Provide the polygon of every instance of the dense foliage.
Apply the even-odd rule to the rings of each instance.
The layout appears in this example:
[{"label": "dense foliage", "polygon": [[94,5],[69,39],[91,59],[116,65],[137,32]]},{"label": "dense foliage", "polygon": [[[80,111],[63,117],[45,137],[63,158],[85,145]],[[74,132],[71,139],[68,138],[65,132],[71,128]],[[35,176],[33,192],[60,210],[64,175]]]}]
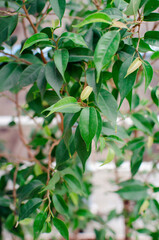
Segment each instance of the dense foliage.
[{"label": "dense foliage", "polygon": [[[19,135],[27,151],[28,159],[22,156],[12,156],[5,148],[0,155],[0,168],[2,173],[0,179],[0,219],[1,233],[3,228],[23,239],[28,230],[36,240],[42,232],[50,233],[53,225],[65,240],[69,239],[69,230],[84,229],[90,220],[98,221],[101,225],[101,230],[96,230],[96,239],[116,239],[115,233],[106,225],[111,219],[123,215],[125,219],[125,239],[135,238],[140,233],[147,234],[155,240],[159,238],[159,227],[156,219],[159,215],[159,204],[156,197],[159,190],[159,186],[149,181],[148,177],[157,170],[158,157],[155,151],[159,138],[157,108],[159,104],[159,86],[154,83],[152,88],[153,69],[151,65],[159,58],[159,52],[154,50],[159,46],[159,31],[156,30],[158,25],[159,14],[156,10],[159,6],[159,0],[109,0],[79,1],[71,0],[67,2],[63,0],[15,0],[6,1],[0,0],[0,93],[14,102],[17,110]],[[97,151],[107,148],[108,152],[103,165],[115,160],[117,170],[126,161],[130,161],[131,178],[123,182],[116,175],[116,183],[119,189],[116,193],[123,199],[123,212],[111,211],[106,220],[89,212],[87,201],[91,192],[91,185],[85,171],[88,159],[92,151],[92,141],[94,141]],[[31,116],[37,125],[30,135],[29,141],[25,139],[20,118],[22,114]],[[144,181],[136,176],[145,156],[152,163],[152,167]],[[14,32],[18,24],[22,24],[25,37],[17,50],[17,37]],[[18,95],[24,88],[27,92],[25,105],[21,106]],[[143,24],[151,22],[152,31],[141,31]],[[144,227],[139,229],[136,223],[140,219]],[[146,90],[151,95],[151,99],[146,99],[144,94]],[[37,118],[43,119],[41,125],[36,123]],[[10,91],[13,97],[8,96],[6,91]],[[8,182],[12,183],[13,187],[8,188]],[[131,123],[127,126],[127,119],[131,119]],[[9,126],[15,125],[14,120]],[[46,17],[51,15],[51,21]],[[155,74],[159,74],[158,69]],[[129,108],[125,107],[129,103]]]}]

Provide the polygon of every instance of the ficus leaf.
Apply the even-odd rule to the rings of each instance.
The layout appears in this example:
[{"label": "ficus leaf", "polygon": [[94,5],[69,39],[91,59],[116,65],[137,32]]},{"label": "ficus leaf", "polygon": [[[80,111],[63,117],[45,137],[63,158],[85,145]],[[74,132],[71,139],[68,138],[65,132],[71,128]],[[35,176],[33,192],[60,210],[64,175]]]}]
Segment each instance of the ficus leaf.
[{"label": "ficus leaf", "polygon": [[69,53],[67,49],[59,49],[57,50],[56,50],[54,54],[54,58],[55,64],[57,68],[61,74],[64,80],[65,80],[65,78],[64,74],[68,63],[69,57]]},{"label": "ficus leaf", "polygon": [[153,69],[149,62],[147,61],[143,61],[142,64],[145,76],[145,91],[146,91],[148,87],[152,80],[153,74]]},{"label": "ficus leaf", "polygon": [[77,27],[79,28],[88,24],[94,23],[97,22],[101,22],[111,24],[112,22],[111,18],[106,14],[101,12],[98,12],[94,13],[86,17],[83,21],[76,25],[73,25],[73,27]]},{"label": "ficus leaf", "polygon": [[64,222],[61,220],[55,217],[53,219],[53,223],[55,227],[65,240],[69,240],[69,233],[67,228]]},{"label": "ficus leaf", "polygon": [[60,20],[60,22],[64,14],[66,5],[66,1],[64,0],[50,0],[50,3],[53,10],[56,15]]},{"label": "ficus leaf", "polygon": [[83,101],[88,98],[93,90],[93,88],[89,86],[85,87],[87,88],[84,88],[83,92],[82,90],[80,97],[82,101],[83,99]]},{"label": "ficus leaf", "polygon": [[131,64],[128,69],[127,71],[127,75],[126,73],[125,78],[130,74],[132,73],[139,68],[142,64],[142,63],[139,57],[137,57]]}]

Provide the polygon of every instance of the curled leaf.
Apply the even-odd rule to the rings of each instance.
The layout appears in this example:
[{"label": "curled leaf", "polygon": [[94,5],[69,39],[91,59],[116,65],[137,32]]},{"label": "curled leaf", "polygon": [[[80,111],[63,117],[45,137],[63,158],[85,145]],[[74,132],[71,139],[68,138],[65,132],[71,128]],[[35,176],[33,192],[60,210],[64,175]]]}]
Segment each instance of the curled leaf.
[{"label": "curled leaf", "polygon": [[87,86],[82,92],[80,97],[82,101],[83,100],[84,100],[88,98],[93,90],[93,88],[89,86]]},{"label": "curled leaf", "polygon": [[127,73],[125,77],[125,78],[136,70],[140,67],[142,63],[139,57],[137,57],[131,64],[128,69],[127,72]]}]

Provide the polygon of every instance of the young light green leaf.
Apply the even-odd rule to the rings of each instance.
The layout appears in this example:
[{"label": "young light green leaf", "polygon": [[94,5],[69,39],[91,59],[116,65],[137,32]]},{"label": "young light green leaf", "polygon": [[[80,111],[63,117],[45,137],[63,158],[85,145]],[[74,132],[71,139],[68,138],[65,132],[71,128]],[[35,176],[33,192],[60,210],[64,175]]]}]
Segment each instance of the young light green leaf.
[{"label": "young light green leaf", "polygon": [[138,10],[140,5],[141,0],[131,0],[125,12],[125,13],[127,16],[134,15],[136,16]]},{"label": "young light green leaf", "polygon": [[85,170],[85,165],[86,161],[90,155],[91,151],[91,145],[88,151],[87,150],[86,145],[80,133],[79,127],[77,127],[75,135],[75,140],[74,138],[75,143],[75,147],[78,155],[81,161],[83,166],[83,170]]},{"label": "young light green leaf", "polygon": [[57,68],[61,74],[64,80],[65,80],[65,78],[64,74],[68,63],[69,57],[69,53],[67,49],[59,49],[57,50],[56,50],[54,54],[54,58],[55,64]]},{"label": "young light green leaf", "polygon": [[73,27],[77,27],[79,28],[88,24],[94,23],[97,22],[101,22],[111,24],[112,22],[111,18],[106,14],[101,12],[98,12],[94,13],[86,17],[83,21],[76,25],[73,25]]},{"label": "young light green leaf", "polygon": [[128,69],[127,71],[127,75],[126,73],[125,78],[130,74],[132,73],[140,67],[142,63],[139,57],[137,57],[131,64]]},{"label": "young light green leaf", "polygon": [[49,45],[51,43],[47,34],[40,32],[42,33],[37,33],[33,35],[29,38],[28,38],[24,44],[22,49],[21,52],[22,53],[25,49],[30,47],[35,44],[40,42],[44,42],[47,43],[48,41]]},{"label": "young light green leaf", "polygon": [[102,111],[103,115],[107,117],[107,119],[108,119],[113,122],[116,122],[117,117],[118,107],[117,103],[114,97],[109,92],[104,89],[102,89],[99,93],[98,97],[96,98],[97,104],[101,111]]},{"label": "young light green leaf", "polygon": [[55,227],[65,240],[69,240],[69,233],[67,228],[64,222],[59,219],[55,217],[53,219],[53,223]]},{"label": "young light green leaf", "polygon": [[68,207],[62,197],[58,194],[55,195],[54,193],[52,200],[53,198],[53,203],[55,208],[60,214],[65,215],[67,216],[68,214]]},{"label": "young light green leaf", "polygon": [[37,239],[38,239],[39,236],[43,228],[45,222],[47,218],[47,213],[45,212],[40,212],[36,217],[34,221],[33,227],[34,233],[34,240]]},{"label": "young light green leaf", "polygon": [[63,82],[62,76],[61,75],[57,69],[53,61],[52,62],[48,62],[46,65],[45,70],[45,76],[47,81],[55,91],[58,95],[59,97],[60,95],[60,90],[62,86]]},{"label": "young light green leaf", "polygon": [[152,80],[153,74],[153,69],[149,62],[147,61],[143,61],[142,64],[144,70],[145,78],[145,91],[146,91],[148,87]]},{"label": "young light green leaf", "polygon": [[80,97],[82,101],[83,101],[88,98],[93,90],[93,88],[89,86],[88,86],[86,87],[85,87],[83,91],[81,93]]},{"label": "young light green leaf", "polygon": [[112,27],[116,27],[122,29],[122,28],[126,28],[127,29],[128,28],[127,25],[122,22],[114,20],[113,19]]},{"label": "young light green leaf", "polygon": [[141,206],[139,210],[139,214],[143,214],[147,209],[149,206],[149,201],[147,200],[145,200]]},{"label": "young light green leaf", "polygon": [[50,0],[50,3],[53,10],[56,15],[60,20],[60,22],[64,14],[66,5],[66,1],[64,0]]},{"label": "young light green leaf", "polygon": [[99,39],[99,40],[96,47],[94,55],[94,62],[97,72],[97,83],[99,80],[100,74],[103,68],[104,67],[109,63],[111,59],[114,55],[118,49],[119,44],[120,40],[120,33],[117,31],[110,31],[106,33]]},{"label": "young light green leaf", "polygon": [[23,204],[20,206],[19,215],[19,221],[20,221],[26,218],[31,214],[41,205],[42,201],[42,199],[38,198],[34,198],[30,200],[27,203]]},{"label": "young light green leaf", "polygon": [[59,101],[43,111],[50,111],[50,113],[46,116],[48,116],[53,113],[55,112],[70,113],[75,113],[79,111],[80,111],[81,107],[77,101],[74,97],[64,97],[64,98],[59,100]]},{"label": "young light green leaf", "polygon": [[107,157],[103,164],[100,166],[102,166],[109,163],[114,159],[115,155],[115,153],[113,149],[111,148],[109,148],[108,151]]},{"label": "young light green leaf", "polygon": [[80,116],[79,125],[80,130],[81,134],[82,137],[85,142],[87,147],[87,152],[89,149],[89,147],[96,133],[98,124],[97,115],[95,108],[91,107],[85,107],[81,112]]},{"label": "young light green leaf", "polygon": [[83,38],[83,37],[78,34],[71,32],[66,32],[62,34],[60,39],[66,39],[70,40],[75,44],[79,46],[86,47],[87,49],[87,46]]}]

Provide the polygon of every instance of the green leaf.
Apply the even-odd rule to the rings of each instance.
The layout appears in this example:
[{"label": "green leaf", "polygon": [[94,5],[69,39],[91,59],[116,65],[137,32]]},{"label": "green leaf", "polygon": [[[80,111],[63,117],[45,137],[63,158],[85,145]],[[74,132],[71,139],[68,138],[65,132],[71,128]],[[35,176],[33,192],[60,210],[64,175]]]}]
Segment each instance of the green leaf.
[{"label": "green leaf", "polygon": [[151,60],[155,60],[159,58],[159,51],[154,52],[151,56]]},{"label": "green leaf", "polygon": [[6,16],[0,17],[0,46],[4,41],[8,40],[8,39],[12,33],[15,29],[17,25],[18,21],[18,15],[13,15],[15,16]]},{"label": "green leaf", "polygon": [[140,5],[141,0],[131,0],[125,12],[125,13],[127,16],[134,15],[136,16],[138,10]]},{"label": "green leaf", "polygon": [[30,0],[26,2],[26,7],[28,10],[29,14],[36,15],[38,15],[40,12],[41,14],[41,12],[45,6],[46,1],[44,0]]},{"label": "green leaf", "polygon": [[108,122],[103,122],[102,133],[103,135],[110,136],[116,136],[122,139],[126,139],[129,138],[129,137],[125,129],[121,126],[113,126]]},{"label": "green leaf", "polygon": [[134,60],[133,61],[129,67],[126,74],[125,78],[132,73],[138,69],[142,64],[142,63],[139,57],[138,57]]},{"label": "green leaf", "polygon": [[75,44],[82,47],[86,47],[87,49],[87,46],[83,38],[83,37],[78,34],[71,32],[66,32],[62,34],[60,39],[65,39],[70,40]]},{"label": "green leaf", "polygon": [[43,189],[43,191],[50,190],[54,190],[55,188],[56,183],[58,183],[60,179],[60,176],[59,172],[55,172],[53,175],[53,176],[49,181],[48,185]]},{"label": "green leaf", "polygon": [[19,215],[19,221],[20,221],[26,218],[31,214],[41,205],[42,201],[42,199],[38,198],[34,198],[30,200],[27,203],[23,204],[20,206]]},{"label": "green leaf", "polygon": [[97,72],[97,83],[99,80],[100,74],[102,70],[111,60],[111,59],[114,55],[118,49],[120,40],[120,33],[117,31],[110,31],[106,33],[99,39],[99,40],[95,49],[94,58],[94,62]]},{"label": "green leaf", "polygon": [[59,97],[60,95],[60,90],[62,86],[63,82],[62,76],[61,75],[58,70],[57,70],[55,65],[53,61],[52,62],[48,62],[46,65],[45,70],[45,76],[47,80],[47,81],[55,91],[58,95]]},{"label": "green leaf", "polygon": [[86,77],[88,85],[93,88],[93,91],[97,96],[100,90],[101,84],[102,82],[100,78],[100,80],[97,84],[96,79],[95,69],[89,69],[91,68],[87,69],[86,73]]},{"label": "green leaf", "polygon": [[138,38],[132,38],[132,42],[134,47],[137,48],[138,40],[139,42],[139,52],[144,52],[144,53],[149,51],[153,51],[151,48],[144,40],[140,39],[140,42]]},{"label": "green leaf", "polygon": [[126,77],[125,77],[127,73],[128,69],[130,66],[133,60],[133,58],[131,57],[127,59],[126,59],[121,66],[119,71],[118,86],[121,97],[121,103],[125,97],[129,94],[134,84],[136,78],[137,70]]},{"label": "green leaf", "polygon": [[116,7],[122,11],[125,9],[128,4],[123,0],[114,0],[114,3]]},{"label": "green leaf", "polygon": [[143,61],[142,64],[145,76],[145,91],[146,91],[148,87],[152,80],[153,74],[153,69],[149,62],[147,61]]},{"label": "green leaf", "polygon": [[150,45],[154,46],[159,47],[159,31],[149,31],[147,32],[146,32],[144,36],[145,42],[149,44]]},{"label": "green leaf", "polygon": [[61,74],[64,80],[65,80],[65,78],[64,74],[68,63],[69,57],[69,53],[67,49],[59,49],[57,50],[56,50],[54,54],[54,58],[55,64],[57,68]]},{"label": "green leaf", "polygon": [[56,194],[56,196],[54,193],[52,200],[53,198],[53,203],[55,208],[60,214],[65,215],[67,216],[68,214],[68,207],[63,199],[60,195]]},{"label": "green leaf", "polygon": [[122,64],[122,61],[120,60],[118,60],[114,63],[112,71],[113,80],[117,88],[118,88],[119,76],[119,71]]},{"label": "green leaf", "polygon": [[37,179],[33,180],[27,184],[22,186],[19,189],[18,187],[17,194],[18,196],[20,201],[22,201],[26,199],[31,198],[37,194],[39,191],[40,193],[41,188],[43,187],[43,183],[39,180],[35,180]]},{"label": "green leaf", "polygon": [[63,177],[66,182],[68,186],[71,190],[72,191],[76,193],[77,193],[81,194],[82,190],[81,184],[80,183],[78,179],[74,176],[70,174],[65,174],[67,175],[63,175],[65,176]]},{"label": "green leaf", "polygon": [[144,8],[144,16],[146,16],[150,14],[152,12],[159,7],[159,1],[158,0],[152,1],[153,0],[148,0],[145,5]]},{"label": "green leaf", "polygon": [[101,12],[98,12],[94,13],[86,17],[83,21],[76,25],[71,26],[73,27],[77,27],[79,28],[85,26],[85,25],[97,22],[101,22],[111,24],[112,22],[111,18],[106,14]]},{"label": "green leaf", "polygon": [[59,101],[43,111],[50,111],[50,113],[46,116],[48,116],[53,113],[55,112],[70,113],[75,113],[79,111],[80,111],[81,107],[77,101],[74,97],[65,97],[59,100]]},{"label": "green leaf", "polygon": [[97,115],[95,108],[91,107],[85,107],[81,112],[80,116],[79,125],[80,130],[81,134],[82,137],[85,142],[87,147],[87,152],[89,149],[89,147],[96,133],[97,129],[98,122]]},{"label": "green leaf", "polygon": [[82,48],[78,47],[79,48],[74,48],[69,50],[69,62],[75,62],[84,61],[88,61],[93,60],[93,53],[90,49],[86,48]]},{"label": "green leaf", "polygon": [[154,215],[158,217],[159,215],[159,204],[156,199],[152,199],[151,198],[149,207],[151,211],[152,211]]},{"label": "green leaf", "polygon": [[50,44],[49,38],[47,34],[40,32],[42,33],[37,33],[33,35],[25,41],[25,42],[21,51],[21,53],[27,48],[28,48],[35,44],[40,42],[44,42],[46,43],[48,42]]},{"label": "green leaf", "polygon": [[155,21],[159,21],[159,13],[150,13],[150,14],[144,17],[144,21],[153,22]]},{"label": "green leaf", "polygon": [[67,228],[64,222],[59,219],[54,217],[53,219],[53,223],[56,229],[57,229],[64,239],[69,240],[69,233]]},{"label": "green leaf", "polygon": [[131,158],[131,171],[133,177],[138,171],[143,160],[143,156],[145,149],[144,147],[136,149],[133,151],[133,154]]},{"label": "green leaf", "polygon": [[43,228],[45,222],[47,218],[47,213],[45,212],[40,212],[36,217],[34,221],[33,227],[34,233],[34,239],[38,239],[39,236]]},{"label": "green leaf", "polygon": [[42,97],[44,97],[44,96],[46,89],[47,82],[45,76],[45,67],[43,66],[40,70],[37,77],[37,85],[40,91]]},{"label": "green leaf", "polygon": [[80,133],[79,127],[77,127],[75,135],[75,140],[74,138],[75,143],[75,147],[78,155],[81,161],[83,166],[83,170],[85,170],[85,165],[86,161],[90,155],[91,153],[91,146],[88,152],[86,146],[86,145]]},{"label": "green leaf", "polygon": [[103,124],[101,116],[99,112],[100,111],[96,111],[97,115],[98,125],[96,133],[96,140],[97,142],[99,138],[102,130],[102,124]]},{"label": "green leaf", "polygon": [[43,67],[41,64],[33,64],[29,66],[23,71],[19,80],[19,84],[18,84],[20,88],[27,86],[33,83],[37,80],[39,72],[40,72]]},{"label": "green leaf", "polygon": [[133,113],[131,116],[131,118],[135,126],[140,130],[150,135],[152,134],[152,126],[150,122],[142,115],[138,113]]},{"label": "green leaf", "polygon": [[[124,16],[123,15],[122,12],[118,9],[116,8],[105,8],[101,11],[108,15],[111,19],[117,19],[115,20],[120,19]],[[122,0],[118,0],[120,1]]]},{"label": "green leaf", "polygon": [[10,205],[10,199],[4,198],[5,197],[0,197],[0,207],[9,207]]},{"label": "green leaf", "polygon": [[118,106],[116,101],[114,97],[107,91],[103,89],[99,92],[99,94],[97,98],[96,97],[97,104],[101,111],[102,111],[103,115],[107,117],[107,119],[108,119],[114,123],[115,123],[117,118]]},{"label": "green leaf", "polygon": [[100,166],[102,166],[109,163],[114,159],[115,155],[115,153],[113,149],[111,148],[109,148],[108,151],[107,157],[103,164]]},{"label": "green leaf", "polygon": [[63,16],[65,11],[66,1],[64,0],[50,0],[50,3],[53,10],[56,15],[60,20],[60,22]]},{"label": "green leaf", "polygon": [[1,77],[0,86],[0,92],[4,91],[9,90],[17,85],[18,82],[20,78],[22,71],[22,67],[15,63],[10,63],[6,65],[2,68],[1,67],[0,74],[0,79]]},{"label": "green leaf", "polygon": [[159,106],[159,87],[157,86],[156,86],[152,89],[151,93],[151,97],[153,101],[156,105],[157,106]]},{"label": "green leaf", "polygon": [[115,192],[118,193],[120,197],[124,199],[129,200],[137,201],[145,199],[148,195],[147,192],[147,188],[148,187],[139,185],[133,184],[131,186],[127,185],[129,186],[124,186],[124,187],[117,191]]}]

